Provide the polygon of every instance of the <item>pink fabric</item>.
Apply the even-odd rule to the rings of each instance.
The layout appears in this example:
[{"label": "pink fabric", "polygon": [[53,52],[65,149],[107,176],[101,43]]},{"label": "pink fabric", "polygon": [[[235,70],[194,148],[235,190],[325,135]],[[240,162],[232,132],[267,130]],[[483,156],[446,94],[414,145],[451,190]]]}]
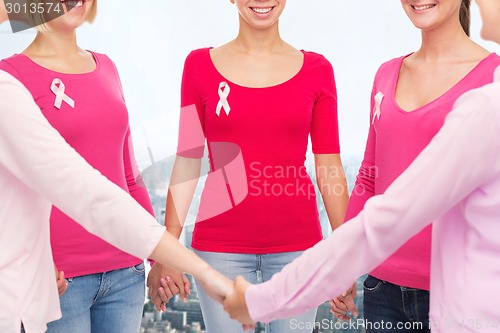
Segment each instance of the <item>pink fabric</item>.
[{"label": "pink fabric", "polygon": [[[250,88],[241,86],[226,79],[216,69],[211,59],[209,48],[192,51],[186,60],[182,86],[182,106],[184,110],[192,105],[196,107],[208,147],[211,169],[202,194],[200,212],[194,232],[192,246],[198,250],[234,253],[271,253],[303,250],[313,245],[322,238],[313,184],[305,169],[304,164],[309,135],[311,136],[313,152],[317,154],[339,153],[336,92],[333,70],[330,64],[322,55],[304,51],[304,64],[295,76],[282,84],[265,88]],[[231,165],[224,167],[230,155],[213,151],[221,142],[233,144],[240,148],[245,170],[247,194],[241,187],[236,188],[230,184],[239,172]],[[198,136],[195,126],[191,129],[181,125],[180,131],[178,155],[191,158],[201,158],[203,149],[186,149]],[[205,218],[214,206],[204,207],[213,201],[215,192],[220,197],[227,210],[214,217]],[[222,176],[217,171],[223,167],[229,174],[223,177],[228,184],[227,195],[219,193]],[[246,193],[245,198],[238,204],[234,198],[240,198]],[[182,118],[180,122],[185,123],[186,118]],[[193,144],[201,146],[203,142]]]},{"label": "pink fabric", "polygon": [[[114,64],[106,55],[93,53],[97,66],[93,72],[86,74],[62,74],[41,67],[24,55],[20,54],[3,60],[0,64],[0,68],[11,74],[25,85],[49,122],[86,161],[110,180],[129,193],[146,209],[152,214],[152,207],[146,190],[143,186],[135,161],[128,122],[128,115],[119,78]],[[131,266],[140,263],[141,259],[133,257],[91,234],[54,206],[51,216],[51,241],[55,262],[59,270],[63,270],[67,277],[71,277],[102,272]],[[51,88],[54,79],[60,79],[64,85],[64,94],[74,101],[74,109],[63,99],[60,109],[54,106],[57,97]]]},{"label": "pink fabric", "polygon": [[500,293],[500,222],[500,80],[481,88],[470,91],[458,100],[454,109],[447,117],[443,127],[414,161],[386,190],[383,195],[374,196],[366,202],[363,210],[351,221],[336,229],[328,239],[320,242],[263,284],[249,286],[245,296],[252,320],[268,322],[276,318],[290,317],[315,307],[327,300],[337,296],[351,286],[354,279],[375,267],[433,220],[432,274],[430,296],[430,310],[431,330],[436,333],[477,332],[498,332],[500,321],[497,297]]},{"label": "pink fabric", "polygon": [[30,93],[21,83],[9,74],[0,69],[0,188],[0,245],[0,333],[19,333],[21,321],[29,333],[42,333],[46,331],[46,323],[60,318],[59,299],[56,288],[49,230],[49,220],[52,202],[89,230],[119,247],[141,258],[149,256],[165,232],[164,228],[123,190],[108,180],[85,162],[83,158],[71,148],[41,113]]},{"label": "pink fabric", "polygon": [[[349,203],[346,215],[346,221],[354,217],[362,210],[365,203],[371,196],[384,193],[388,187],[410,164],[440,129],[446,116],[459,96],[471,89],[480,87],[493,81],[493,71],[500,63],[500,57],[492,53],[477,65],[466,77],[437,99],[411,112],[404,111],[397,104],[394,97],[400,68],[405,56],[390,61],[382,65],[376,75],[374,82],[371,101],[370,126],[364,158]],[[429,289],[431,235],[431,226],[428,226],[412,238],[389,258],[371,272],[375,277],[399,285],[427,290]]]}]

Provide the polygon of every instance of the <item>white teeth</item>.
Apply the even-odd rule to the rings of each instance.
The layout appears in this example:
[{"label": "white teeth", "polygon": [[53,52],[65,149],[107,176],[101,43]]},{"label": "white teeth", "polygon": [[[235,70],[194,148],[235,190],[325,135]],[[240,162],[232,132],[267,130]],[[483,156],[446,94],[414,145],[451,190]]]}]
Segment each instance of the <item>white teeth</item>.
[{"label": "white teeth", "polygon": [[419,5],[413,5],[413,8],[418,11],[421,11],[429,9],[434,7],[435,5],[433,4],[429,4],[431,5],[423,5],[417,6]]},{"label": "white teeth", "polygon": [[81,7],[83,6],[84,0],[68,0],[64,1],[60,1],[66,4],[69,8],[77,7]]},{"label": "white teeth", "polygon": [[271,11],[272,9],[272,7],[268,7],[270,8],[252,8],[253,11],[260,14],[265,14]]}]

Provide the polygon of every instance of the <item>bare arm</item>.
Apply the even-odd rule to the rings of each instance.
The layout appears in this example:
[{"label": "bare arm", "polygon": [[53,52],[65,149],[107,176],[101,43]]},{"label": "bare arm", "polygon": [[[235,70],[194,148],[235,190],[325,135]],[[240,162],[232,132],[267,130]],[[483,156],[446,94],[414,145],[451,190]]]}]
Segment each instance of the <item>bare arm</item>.
[{"label": "bare arm", "polygon": [[[175,160],[170,181],[166,202],[165,221],[167,232],[177,239],[180,237],[198,181],[200,175],[201,165],[201,159],[186,158],[178,155]],[[190,293],[191,284],[184,274],[169,267],[156,263],[153,266],[148,276],[147,282],[148,292],[151,300],[159,311],[166,311],[165,305],[174,295],[179,294],[182,299],[186,301],[186,295]]]},{"label": "bare arm", "polygon": [[317,184],[323,200],[328,216],[332,230],[334,230],[343,223],[348,200],[348,191],[346,179],[339,154],[315,154],[315,161]]}]

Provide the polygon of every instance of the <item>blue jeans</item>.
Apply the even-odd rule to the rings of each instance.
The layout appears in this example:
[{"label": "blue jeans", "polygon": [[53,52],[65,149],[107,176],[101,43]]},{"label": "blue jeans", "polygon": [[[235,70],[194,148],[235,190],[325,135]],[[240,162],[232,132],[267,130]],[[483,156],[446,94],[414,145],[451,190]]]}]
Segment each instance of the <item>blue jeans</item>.
[{"label": "blue jeans", "polygon": [[[240,254],[207,252],[194,250],[194,252],[217,270],[229,278],[234,279],[237,275],[241,275],[248,281],[254,284],[267,281],[276,273],[280,271],[284,266],[292,261],[302,253],[302,251],[260,255],[252,254]],[[231,319],[220,304],[210,299],[203,290],[197,283],[199,297],[207,333],[236,333],[243,332],[241,324]],[[317,309],[315,309],[293,318],[276,320],[266,325],[266,333],[311,333],[311,329],[307,330],[296,328],[299,327],[313,327]],[[305,323],[311,323],[309,326]]]},{"label": "blue jeans", "polygon": [[49,323],[47,333],[126,333],[139,333],[145,297],[145,267],[142,263],[136,266],[102,273],[86,275],[68,279],[68,288],[65,294],[61,296],[62,319]]},{"label": "blue jeans", "polygon": [[381,332],[397,332],[406,333],[423,332],[427,333],[430,332],[429,319],[429,291],[404,287],[390,283],[368,275],[364,283],[364,299],[363,304],[366,323],[366,333]]}]

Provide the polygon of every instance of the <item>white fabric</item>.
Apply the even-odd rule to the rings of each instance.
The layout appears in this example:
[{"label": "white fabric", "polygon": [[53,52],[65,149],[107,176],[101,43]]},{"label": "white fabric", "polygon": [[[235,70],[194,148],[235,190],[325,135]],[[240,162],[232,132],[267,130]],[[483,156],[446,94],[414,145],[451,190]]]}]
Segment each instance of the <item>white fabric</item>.
[{"label": "white fabric", "polygon": [[0,333],[19,333],[22,320],[27,333],[45,332],[47,322],[60,318],[59,304],[49,238],[49,216],[52,203],[90,231],[121,249],[141,258],[148,257],[160,241],[165,229],[148,213],[126,193],[87,164],[64,140],[44,117],[24,86],[7,73],[0,71],[0,269]]}]

